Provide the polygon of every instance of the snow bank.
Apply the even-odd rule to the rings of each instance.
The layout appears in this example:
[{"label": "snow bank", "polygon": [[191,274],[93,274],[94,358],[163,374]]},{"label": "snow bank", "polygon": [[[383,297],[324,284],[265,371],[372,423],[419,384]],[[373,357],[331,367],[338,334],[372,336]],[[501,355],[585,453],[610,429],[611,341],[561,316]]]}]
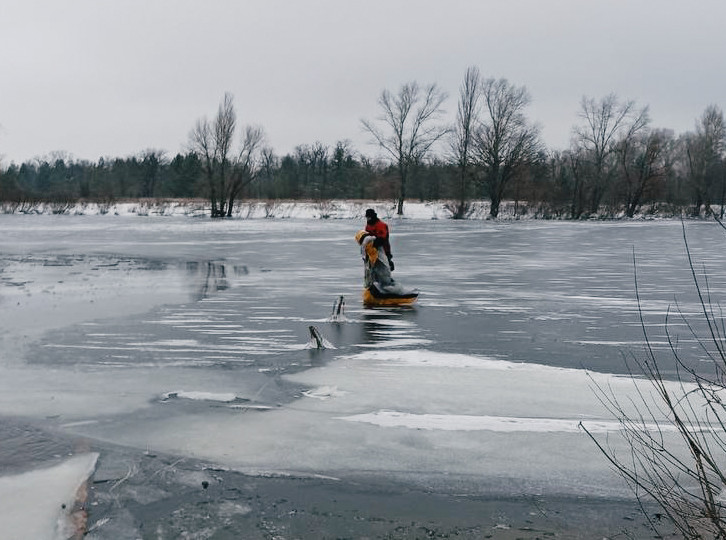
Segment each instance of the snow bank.
[{"label": "snow bank", "polygon": [[[0,203],[0,213],[88,215],[137,216],[181,216],[202,217],[210,215],[207,201],[198,200],[141,200],[125,202],[103,203],[88,202],[68,203],[27,203],[22,205],[11,203]],[[366,208],[374,208],[381,218],[390,219],[396,215],[396,206],[393,202],[332,200],[319,202],[305,201],[255,201],[243,202],[236,205],[233,212],[233,218],[254,219],[363,219]],[[447,219],[451,217],[445,201],[435,202],[407,202],[404,206],[404,217],[410,219]],[[484,202],[473,203],[471,217],[481,218],[487,215],[489,205]]]},{"label": "snow bank", "polygon": [[[136,200],[103,203],[91,202],[0,202],[0,214],[108,215],[123,216],[175,216],[210,217],[209,201],[198,199],[140,199]],[[374,208],[380,217],[387,220],[397,217],[397,205],[394,201],[350,200],[305,201],[293,200],[255,200],[239,202],[233,209],[233,218],[252,219],[363,219],[366,208]],[[406,201],[404,206],[403,219],[450,219],[457,203],[443,200],[426,202]],[[526,202],[507,201],[501,202],[497,220],[516,220],[541,218],[546,219],[563,219],[567,217],[553,214],[545,208],[528,207]],[[471,200],[464,219],[489,219],[490,202],[485,200]],[[634,219],[675,218],[673,211],[646,206]],[[624,212],[613,213],[610,209],[604,208],[592,215],[590,219],[622,219],[626,217]]]},{"label": "snow bank", "polygon": [[0,534],[4,540],[23,540],[27,539],[42,540],[65,539],[75,535],[74,526],[71,522],[71,516],[75,503],[83,497],[82,487],[95,468],[98,454],[90,453],[75,456],[56,466],[12,476],[0,477],[0,500],[5,501],[6,510],[12,506],[12,511],[0,512]]}]

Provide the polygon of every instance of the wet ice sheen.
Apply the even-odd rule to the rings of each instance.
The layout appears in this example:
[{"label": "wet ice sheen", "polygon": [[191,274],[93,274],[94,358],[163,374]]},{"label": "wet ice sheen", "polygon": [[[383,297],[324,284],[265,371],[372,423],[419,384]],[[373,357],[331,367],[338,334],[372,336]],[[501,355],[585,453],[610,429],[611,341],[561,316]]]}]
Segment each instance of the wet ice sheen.
[{"label": "wet ice sheen", "polygon": [[[445,490],[518,493],[525,489],[564,493],[626,494],[577,424],[581,421],[601,432],[619,429],[593,393],[593,384],[608,385],[625,397],[635,391],[633,383],[624,373],[621,351],[639,348],[642,338],[633,292],[632,248],[642,261],[640,290],[655,344],[662,340],[662,314],[676,293],[685,312],[697,312],[683,260],[679,223],[517,223],[393,220],[391,226],[398,276],[421,291],[420,306],[404,310],[366,310],[359,303],[363,268],[352,236],[361,224],[356,220],[238,220],[214,222],[181,218],[137,219],[106,216],[0,216],[0,226],[11,233],[0,238],[0,414],[24,417],[62,430],[136,447],[193,456],[249,472],[327,475],[379,474]],[[689,224],[696,252],[707,253],[712,295],[723,297],[726,254],[719,231],[702,223]],[[306,349],[312,324],[336,349]],[[345,322],[329,322],[330,307],[341,294],[347,299]],[[684,356],[698,361],[698,346],[685,340]]]}]

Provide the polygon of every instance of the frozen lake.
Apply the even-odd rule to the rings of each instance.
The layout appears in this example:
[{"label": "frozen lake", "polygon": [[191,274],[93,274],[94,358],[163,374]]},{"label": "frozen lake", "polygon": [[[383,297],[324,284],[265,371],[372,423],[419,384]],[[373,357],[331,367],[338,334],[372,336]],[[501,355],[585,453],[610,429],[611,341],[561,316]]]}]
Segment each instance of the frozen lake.
[{"label": "frozen lake", "polygon": [[[0,216],[0,415],[15,425],[142,450],[191,457],[251,475],[291,475],[341,478],[380,477],[441,493],[502,495],[541,494],[596,497],[627,497],[629,493],[577,425],[581,421],[600,434],[619,429],[594,395],[593,385],[609,385],[617,392],[634,392],[622,355],[641,354],[644,343],[634,291],[633,252],[637,259],[639,292],[651,339],[670,371],[663,324],[669,305],[689,315],[699,313],[686,259],[680,222],[459,222],[439,220],[392,220],[391,225],[397,280],[422,292],[415,309],[364,309],[361,304],[362,264],[354,237],[363,220],[213,220],[177,217],[42,216]],[[707,272],[712,296],[723,299],[726,285],[724,235],[718,224],[695,222],[685,225],[696,264]],[[27,472],[57,461],[64,450],[56,440],[18,438],[0,448],[0,473],[4,476]],[[683,355],[697,367],[702,363],[700,348],[676,315],[670,331],[679,334]],[[311,324],[336,348],[313,351],[307,346]],[[334,301],[342,295],[346,301],[345,322],[329,321]]]}]

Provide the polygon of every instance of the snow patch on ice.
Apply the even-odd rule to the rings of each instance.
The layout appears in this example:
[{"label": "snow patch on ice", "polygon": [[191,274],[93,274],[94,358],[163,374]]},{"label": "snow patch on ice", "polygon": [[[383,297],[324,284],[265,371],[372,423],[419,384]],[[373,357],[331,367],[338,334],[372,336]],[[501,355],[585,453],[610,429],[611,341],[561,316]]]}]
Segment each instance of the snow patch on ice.
[{"label": "snow patch on ice", "polygon": [[[561,371],[568,371],[567,368],[562,368],[522,362],[514,362],[498,359],[492,357],[438,352],[426,350],[412,349],[395,351],[386,350],[378,351],[368,351],[344,357],[353,360],[370,360],[382,362],[389,366],[398,366],[444,368],[474,368],[490,370]],[[582,370],[568,370],[581,374]]]},{"label": "snow patch on ice", "polygon": [[652,340],[647,342],[642,340],[627,341],[607,340],[563,340],[564,343],[571,343],[581,345],[597,345],[610,346],[622,348],[629,347],[634,349],[637,348],[642,348],[647,345],[652,346],[661,346],[661,347],[669,345],[667,341],[663,340],[664,341]]},{"label": "snow patch on ice", "polygon": [[98,424],[100,420],[82,420],[84,421],[79,421],[66,423],[61,425],[62,428],[67,428],[83,426],[90,425]]},{"label": "snow patch on ice", "polygon": [[347,392],[339,390],[336,386],[323,386],[315,389],[303,392],[303,395],[312,398],[325,400],[330,398],[339,397],[345,395]]},{"label": "snow patch on ice", "polygon": [[252,512],[252,508],[246,504],[242,504],[232,501],[225,501],[218,506],[217,511],[220,518],[226,523],[231,523],[233,517],[239,515],[244,516],[249,514]]},{"label": "snow patch on ice", "polygon": [[[342,420],[374,424],[383,427],[403,427],[412,429],[456,431],[489,431],[509,433],[514,432],[561,433],[575,433],[581,431],[580,422],[592,433],[605,433],[621,429],[622,425],[616,421],[601,421],[574,419],[512,417],[481,415],[425,414],[413,414],[388,410],[382,410],[375,412],[336,418]],[[658,426],[654,424],[649,426],[642,426],[648,429],[664,431],[673,426]]]},{"label": "snow patch on ice", "polygon": [[377,342],[361,344],[357,344],[357,346],[362,348],[383,349],[389,349],[392,347],[408,347],[416,345],[424,345],[431,344],[433,341],[423,338],[401,338],[397,339],[391,339]]},{"label": "snow patch on ice", "polygon": [[215,393],[200,391],[171,391],[173,392],[168,392],[162,395],[162,400],[165,401],[172,399],[186,399],[198,401],[213,401],[227,403],[235,401],[239,398],[233,393]]},{"label": "snow patch on ice", "polygon": [[248,410],[260,410],[260,411],[273,409],[274,407],[270,405],[254,404],[234,404],[229,406],[230,409],[237,409],[245,411]]}]

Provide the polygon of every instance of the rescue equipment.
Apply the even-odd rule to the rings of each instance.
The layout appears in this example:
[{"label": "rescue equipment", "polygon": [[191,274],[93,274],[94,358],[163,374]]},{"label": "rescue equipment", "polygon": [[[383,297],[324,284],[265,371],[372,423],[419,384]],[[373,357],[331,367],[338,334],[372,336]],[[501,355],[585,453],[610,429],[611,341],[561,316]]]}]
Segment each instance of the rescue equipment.
[{"label": "rescue equipment", "polygon": [[406,288],[395,281],[392,277],[389,262],[382,246],[375,246],[374,242],[376,237],[362,230],[355,234],[356,241],[361,247],[361,254],[364,264],[364,279],[363,302],[365,306],[402,306],[414,304],[418,297],[418,290]]}]

